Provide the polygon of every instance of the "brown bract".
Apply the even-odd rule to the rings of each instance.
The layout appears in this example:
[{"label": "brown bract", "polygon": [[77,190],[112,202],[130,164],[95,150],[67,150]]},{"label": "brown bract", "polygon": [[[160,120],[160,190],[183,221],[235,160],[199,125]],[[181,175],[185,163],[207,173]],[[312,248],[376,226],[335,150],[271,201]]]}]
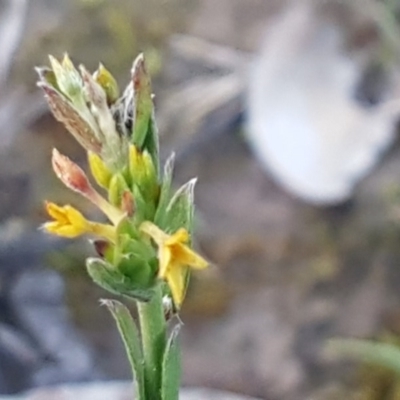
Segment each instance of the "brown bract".
[{"label": "brown bract", "polygon": [[101,152],[102,147],[102,143],[96,138],[95,134],[88,123],[81,117],[79,113],[63,95],[53,88],[44,82],[39,82],[39,86],[43,89],[46,99],[53,114],[56,119],[63,124],[66,128],[84,148],[98,154]]}]

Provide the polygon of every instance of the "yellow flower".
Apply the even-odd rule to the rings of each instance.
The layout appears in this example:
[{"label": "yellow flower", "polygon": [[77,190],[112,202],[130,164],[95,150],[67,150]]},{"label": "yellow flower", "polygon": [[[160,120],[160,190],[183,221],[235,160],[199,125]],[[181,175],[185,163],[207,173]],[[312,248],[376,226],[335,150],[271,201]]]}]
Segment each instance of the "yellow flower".
[{"label": "yellow flower", "polygon": [[114,227],[110,225],[93,222],[86,219],[80,212],[70,205],[59,206],[51,202],[46,202],[46,209],[48,213],[55,221],[48,222],[43,225],[43,228],[49,233],[69,238],[73,238],[85,234],[92,234],[103,237],[115,243],[116,236]]},{"label": "yellow flower", "polygon": [[161,279],[165,279],[170,287],[175,306],[180,307],[184,299],[187,273],[189,267],[196,269],[203,269],[208,266],[208,262],[191,249],[187,244],[189,240],[189,234],[183,227],[172,235],[168,235],[150,221],[146,221],[141,224],[140,230],[152,238],[158,247],[159,269],[158,275]]}]

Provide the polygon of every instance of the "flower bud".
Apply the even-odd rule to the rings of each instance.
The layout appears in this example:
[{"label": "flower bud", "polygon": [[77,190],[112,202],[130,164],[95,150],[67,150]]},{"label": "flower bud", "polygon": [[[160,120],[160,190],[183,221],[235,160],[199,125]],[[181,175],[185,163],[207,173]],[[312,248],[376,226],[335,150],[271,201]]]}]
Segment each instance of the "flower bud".
[{"label": "flower bud", "polygon": [[90,110],[97,122],[104,139],[102,151],[102,157],[106,164],[114,170],[119,170],[123,168],[126,162],[127,156],[127,146],[126,139],[118,134],[115,121],[107,103],[106,93],[103,89],[93,78],[83,66],[80,67],[87,100],[90,104]]},{"label": "flower bud", "polygon": [[140,189],[144,195],[147,200],[154,202],[158,189],[158,185],[157,176],[153,162],[153,161],[150,155],[146,150],[143,152],[138,151],[137,147],[133,145],[130,145],[129,164],[129,171],[132,178],[133,184],[137,185]]},{"label": "flower bud", "polygon": [[94,80],[102,87],[106,94],[107,102],[110,105],[115,103],[119,96],[119,88],[117,83],[115,79],[109,71],[101,64],[100,64],[97,70],[93,76]]},{"label": "flower bud", "polygon": [[79,193],[89,200],[94,204],[116,225],[124,216],[123,212],[108,202],[93,188],[83,170],[76,164],[71,161],[68,157],[64,156],[55,149],[53,151],[52,163],[53,168],[57,176],[67,187],[76,192]]},{"label": "flower bud", "polygon": [[57,59],[52,56],[49,56],[51,66],[56,78],[57,84],[61,92],[73,101],[82,95],[81,91],[82,87],[82,80],[78,72],[69,58],[67,54],[65,54],[61,64]]},{"label": "flower bud", "polygon": [[117,207],[120,207],[121,205],[124,192],[129,190],[128,186],[124,178],[121,173],[116,173],[111,179],[109,185],[108,192],[108,196],[109,202],[113,205]]},{"label": "flower bud", "polygon": [[90,193],[93,189],[85,173],[78,165],[73,162],[67,157],[58,152],[58,150],[54,148],[52,154],[52,163],[53,169],[59,179],[69,188],[74,191],[86,196]]},{"label": "flower bud", "polygon": [[101,158],[101,157],[96,154],[92,152],[88,152],[88,161],[89,165],[92,175],[96,181],[97,184],[107,190],[112,176],[112,174]]}]

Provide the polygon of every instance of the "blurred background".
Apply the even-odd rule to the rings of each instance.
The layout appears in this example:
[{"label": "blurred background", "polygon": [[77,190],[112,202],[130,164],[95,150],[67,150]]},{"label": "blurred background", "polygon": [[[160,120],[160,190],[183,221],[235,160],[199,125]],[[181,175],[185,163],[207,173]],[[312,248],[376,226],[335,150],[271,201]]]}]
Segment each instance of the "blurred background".
[{"label": "blurred background", "polygon": [[50,151],[55,146],[83,166],[87,162],[79,146],[52,117],[35,82],[34,66],[46,64],[49,52],[59,58],[67,51],[75,62],[96,70],[99,60],[116,75],[122,88],[128,81],[132,61],[139,52],[144,52],[153,80],[163,159],[174,149],[178,158],[176,185],[197,175],[197,246],[214,265],[206,274],[194,275],[183,311],[183,385],[224,389],[265,399],[400,399],[399,382],[387,372],[329,359],[323,350],[327,340],[333,337],[355,337],[397,341],[400,336],[400,147],[397,126],[400,114],[400,3],[395,0],[115,0],[0,0],[0,394],[16,393],[29,388],[66,382],[129,379],[129,370],[117,332],[106,309],[100,307],[98,299],[109,295],[93,286],[86,275],[83,260],[92,251],[86,240],[65,241],[43,235],[37,228],[45,219],[43,199],[80,205],[89,216],[94,210],[58,183],[50,167]]}]

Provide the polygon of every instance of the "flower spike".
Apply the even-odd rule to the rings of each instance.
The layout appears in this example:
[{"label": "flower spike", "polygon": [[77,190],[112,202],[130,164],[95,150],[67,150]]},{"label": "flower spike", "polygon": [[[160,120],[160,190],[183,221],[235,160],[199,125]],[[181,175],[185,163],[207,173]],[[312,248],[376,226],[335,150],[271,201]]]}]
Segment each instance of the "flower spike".
[{"label": "flower spike", "polygon": [[175,327],[168,326],[175,321],[170,319],[171,311],[178,312],[185,297],[190,269],[205,269],[209,263],[191,248],[190,234],[193,228],[193,197],[194,179],[173,193],[172,188],[173,157],[167,161],[163,175],[160,171],[159,138],[155,117],[150,75],[147,73],[143,54],[134,63],[129,84],[121,96],[115,78],[101,64],[94,74],[82,66],[77,69],[66,54],[61,62],[50,55],[50,67],[38,68],[39,82],[53,114],[86,150],[92,178],[104,191],[104,197],[97,191],[82,168],[54,148],[52,155],[52,166],[58,178],[70,189],[82,195],[102,211],[112,223],[100,223],[88,220],[82,213],[70,205],[59,205],[49,202],[44,205],[51,219],[42,226],[46,232],[71,239],[86,234],[96,236],[92,242],[98,257],[86,259],[87,271],[93,282],[114,295],[130,298],[137,302],[140,325],[140,336],[127,308],[116,301],[107,302],[123,339],[134,377],[137,399],[170,400],[179,398],[179,345],[177,339],[180,326],[179,320]]},{"label": "flower spike", "polygon": [[[190,236],[193,226],[193,180],[173,194],[171,189],[172,179],[172,158],[167,164],[163,175],[159,170],[158,130],[155,120],[151,80],[146,68],[144,57],[141,53],[133,64],[130,82],[121,97],[116,80],[101,63],[95,73],[90,72],[82,65],[77,69],[67,54],[60,61],[50,55],[50,67],[38,68],[39,86],[43,89],[53,115],[67,128],[87,152],[89,168],[94,181],[105,191],[104,196],[98,192],[81,167],[55,149],[52,153],[52,167],[58,178],[70,189],[86,198],[106,215],[112,224],[103,224],[89,221],[77,210],[69,205],[59,206],[53,203],[46,203],[46,210],[53,219],[42,226],[47,232],[66,237],[75,237],[85,234],[93,234],[101,237],[94,245],[104,262],[101,277],[98,270],[88,263],[88,270],[96,283],[110,291],[132,297],[140,301],[149,301],[161,287],[160,280],[166,281],[176,308],[180,307],[184,298],[190,269],[202,269],[208,267],[208,262],[191,249]],[[110,266],[116,268],[110,273]]]}]

